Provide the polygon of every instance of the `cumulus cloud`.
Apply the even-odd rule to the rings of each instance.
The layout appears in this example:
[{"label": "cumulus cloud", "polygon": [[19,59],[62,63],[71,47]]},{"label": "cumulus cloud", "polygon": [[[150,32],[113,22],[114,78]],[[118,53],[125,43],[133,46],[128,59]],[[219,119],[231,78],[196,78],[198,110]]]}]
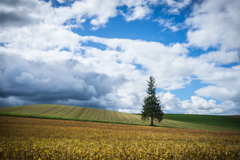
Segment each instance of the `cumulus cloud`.
[{"label": "cumulus cloud", "polygon": [[223,100],[227,101],[231,101],[236,103],[239,104],[240,86],[239,80],[240,78],[240,65],[239,65],[229,68],[225,68],[221,67],[213,68],[212,71],[204,73],[199,74],[199,78],[203,80],[204,83],[213,84],[206,87],[201,88],[195,91],[195,92],[198,96],[211,97],[221,101]]},{"label": "cumulus cloud", "polygon": [[[17,0],[11,0],[9,1],[0,1],[0,21],[1,27],[7,27],[14,26],[21,27],[25,25],[31,25],[35,23],[42,23],[54,25],[60,25],[64,24],[70,28],[75,27],[82,27],[81,23],[85,23],[86,19],[91,19],[90,24],[92,25],[92,29],[95,30],[99,29],[101,27],[105,27],[105,25],[109,20],[110,18],[115,17],[120,14],[120,10],[118,10],[118,7],[127,6],[127,14],[122,13],[127,21],[131,21],[137,19],[142,19],[152,12],[149,6],[158,3],[154,0],[131,1],[119,0],[114,1],[102,0],[90,0],[76,1],[68,6],[56,8],[52,9],[52,2],[39,1]],[[59,3],[64,3],[64,0],[60,0]]]},{"label": "cumulus cloud", "polygon": [[[148,42],[140,40],[118,39],[110,39],[91,36],[86,36],[82,37],[75,34],[69,41],[93,42],[103,44],[107,46],[105,50],[101,50],[93,47],[81,46],[76,47],[75,51],[79,51],[79,53],[74,55],[71,52],[58,50],[43,50],[39,51],[40,48],[36,48],[25,50],[27,48],[11,49],[5,47],[15,48],[9,44],[4,47],[1,47],[2,51],[15,56],[20,54],[23,58],[22,62],[29,62],[29,67],[20,65],[23,70],[19,74],[12,78],[15,82],[9,85],[17,84],[21,86],[28,84],[27,88],[31,89],[35,86],[46,85],[45,90],[49,89],[49,95],[38,94],[38,98],[32,97],[32,101],[44,102],[46,98],[53,103],[62,104],[70,104],[74,105],[81,104],[86,107],[94,105],[121,111],[137,112],[141,109],[142,100],[145,96],[146,82],[150,75],[155,76],[158,87],[167,90],[183,88],[186,84],[190,84],[192,79],[193,74],[206,83],[215,84],[221,82],[231,82],[234,75],[237,76],[238,71],[237,66],[224,71],[228,74],[228,78],[223,76],[219,77],[218,75],[223,74],[224,68],[215,67],[212,58],[211,54],[194,58],[187,57],[188,51],[184,46],[178,43],[166,46],[157,42]],[[209,110],[216,112],[215,108],[205,108],[203,113],[202,107],[196,107],[200,110],[189,111],[185,108],[193,106],[197,106],[197,99],[193,99],[184,103],[186,107],[184,107],[183,103],[173,95],[166,95],[161,99],[167,111],[175,111],[193,113],[193,111],[198,111],[194,113],[202,114]],[[100,97],[97,93],[97,86],[102,84],[95,85],[91,84],[84,88],[86,81],[91,82],[86,75],[93,72],[93,81],[97,80],[96,76],[102,74],[108,77],[115,77],[125,79],[118,87],[113,85],[111,89]],[[39,69],[34,73],[27,70],[31,66],[37,66]],[[54,87],[67,83],[67,80],[71,85],[54,90]],[[44,78],[40,78],[42,74],[41,70],[48,70],[50,74],[45,74]],[[135,63],[141,65],[146,71],[136,69]],[[63,92],[67,94],[60,94],[57,96],[53,96],[52,93]],[[198,96],[209,96],[206,94],[200,94],[196,92]],[[77,99],[76,92],[83,99]],[[110,83],[104,78],[105,85]],[[210,106],[212,103],[209,102],[204,103]],[[36,88],[36,94],[41,91]],[[230,96],[225,100],[232,100]],[[62,75],[53,77],[49,75]],[[236,84],[235,81],[228,86]],[[211,95],[212,99],[217,96]],[[81,95],[82,91],[87,93]],[[57,65],[47,65],[52,63]],[[115,80],[113,84],[118,83]],[[2,92],[6,93],[6,89]],[[12,92],[9,96],[14,94]],[[11,72],[5,74],[11,74]],[[39,73],[38,77],[36,73]],[[240,78],[236,77],[236,80]],[[30,94],[26,94],[28,97]]]},{"label": "cumulus cloud", "polygon": [[134,63],[139,64],[148,71],[148,75],[152,75],[156,78],[159,85],[158,87],[170,90],[175,89],[182,88],[186,84],[190,83],[190,77],[194,70],[191,69],[194,62],[186,58],[186,55],[189,51],[179,43],[168,45],[170,46],[164,46],[163,44],[155,42],[149,42],[138,40],[116,39],[109,39],[94,37],[86,37],[84,38],[97,43],[101,43],[107,45],[110,49],[121,50],[116,52],[118,55],[117,60],[124,64],[130,65]]},{"label": "cumulus cloud", "polygon": [[65,3],[65,0],[57,0],[60,4]]},{"label": "cumulus cloud", "polygon": [[179,14],[181,9],[185,7],[190,4],[191,0],[184,0],[180,1],[174,0],[162,0],[162,2],[168,4],[166,5],[170,6],[170,9],[168,11],[169,13],[174,14]]},{"label": "cumulus cloud", "polygon": [[240,44],[240,32],[239,28],[240,24],[239,18],[240,20],[240,1],[236,0],[232,0],[228,1],[224,0],[217,1],[213,0],[209,0],[199,4],[195,3],[193,11],[190,17],[186,19],[185,23],[191,27],[187,34],[187,38],[189,42],[189,45],[191,45],[205,49],[210,47],[214,47],[219,46],[225,50],[239,48]]},{"label": "cumulus cloud", "polygon": [[[105,25],[109,20],[110,18],[115,17],[119,14],[123,15],[127,21],[130,21],[138,19],[142,19],[151,13],[151,8],[150,10],[149,6],[157,3],[157,1],[145,0],[138,1],[132,0],[129,1],[123,0],[110,1],[106,0],[85,0],[83,1],[77,1],[73,3],[71,7],[67,7],[56,9],[56,12],[51,14],[54,19],[63,23],[67,20],[71,19],[75,19],[77,23],[77,26],[81,25],[81,23],[84,23],[86,18],[90,18],[91,19],[90,23],[93,25],[92,29],[95,30],[99,29],[99,27],[105,27]],[[127,8],[127,13],[125,13],[118,9],[118,7],[122,7],[124,6],[128,7]]]},{"label": "cumulus cloud", "polygon": [[[221,50],[207,53],[198,57],[188,57],[188,46],[196,45],[203,47],[202,43],[196,43],[191,39],[191,35],[203,27],[194,27],[188,32],[189,44],[176,43],[165,45],[161,43],[141,40],[121,39],[115,38],[111,39],[92,36],[82,36],[72,32],[71,27],[79,27],[89,19],[93,30],[105,26],[109,19],[120,14],[120,6],[127,6],[126,13],[122,13],[127,21],[146,18],[152,11],[150,6],[159,3],[155,0],[151,1],[144,0],[138,1],[125,1],[91,0],[77,1],[68,6],[55,8],[51,7],[51,2],[37,1],[13,0],[9,1],[1,1],[0,12],[3,15],[0,20],[0,64],[0,101],[1,107],[26,104],[47,103],[64,104],[107,109],[130,112],[136,112],[141,110],[142,100],[146,95],[145,90],[147,86],[146,81],[150,75],[154,76],[159,88],[168,91],[183,88],[192,81],[192,77],[210,85],[195,91],[196,95],[191,97],[191,100],[181,101],[169,92],[158,93],[166,111],[175,111],[181,113],[215,114],[232,113],[231,109],[239,112],[238,108],[240,91],[239,84],[240,75],[239,65],[229,68],[222,68],[221,64],[239,63],[238,50],[226,50],[222,46]],[[193,15],[186,23],[193,26],[196,24],[205,25],[192,19],[202,16],[196,12],[201,9],[202,5],[194,9]],[[189,3],[188,1],[179,2],[168,1],[169,5],[175,7],[178,11]],[[92,46],[82,45],[92,42],[107,46],[101,50]],[[209,97],[225,101],[218,105],[215,100],[206,100],[202,97]],[[223,41],[217,41],[223,46],[231,46]],[[236,35],[231,36],[230,32],[226,31],[232,41]],[[171,29],[172,24],[167,25],[166,20],[162,23]],[[214,41],[208,44],[215,45]],[[237,46],[238,42],[232,46]],[[211,2],[205,2],[204,5]]]},{"label": "cumulus cloud", "polygon": [[25,100],[29,102],[48,103],[53,103],[59,100],[63,101],[74,100],[89,101],[94,98],[95,99],[100,99],[113,91],[114,88],[118,88],[120,86],[126,81],[124,77],[110,77],[105,74],[101,74],[93,72],[78,72],[77,69],[79,67],[86,68],[82,63],[75,59],[67,59],[63,61],[59,62],[54,62],[48,63],[41,61],[31,61],[24,59],[20,56],[11,56],[0,54],[1,58],[1,80],[0,93],[1,97],[6,98],[5,101],[9,101],[13,99],[18,103],[18,99]]},{"label": "cumulus cloud", "polygon": [[[239,66],[240,59],[239,54],[239,42],[240,32],[238,28],[240,15],[239,9],[240,5],[239,1],[234,0],[228,1],[221,0],[217,2],[213,0],[203,1],[202,3],[198,3],[194,4],[193,12],[192,12],[190,17],[185,20],[185,24],[191,27],[187,33],[187,37],[188,43],[186,46],[198,47],[206,50],[211,47],[217,48],[217,51],[213,51],[206,54],[199,56],[199,60],[204,61],[215,66],[210,69],[206,72],[198,71],[198,78],[205,82],[203,83],[212,84],[206,87],[202,88],[195,91],[196,95],[206,97],[210,97],[222,101],[234,103],[239,107],[239,89],[240,85],[239,82],[239,78],[240,73]],[[226,64],[232,64],[235,63],[235,66],[229,68],[219,67]]]},{"label": "cumulus cloud", "polygon": [[171,21],[174,19],[164,19],[160,17],[157,19],[153,21],[160,23],[159,24],[159,26],[165,26],[166,27],[165,30],[167,28],[175,32],[179,30],[180,28],[180,24],[176,24],[176,25]]},{"label": "cumulus cloud", "polygon": [[[115,49],[118,56],[117,60],[125,64],[132,64],[132,62],[139,64],[147,70],[147,75],[155,75],[158,87],[163,88],[166,90],[172,90],[182,88],[187,84],[190,84],[192,79],[192,75],[196,76],[204,83],[219,86],[224,86],[229,89],[232,88],[234,94],[230,94],[223,99],[214,95],[210,92],[206,93],[198,91],[195,92],[198,96],[209,97],[222,101],[222,100],[231,101],[234,103],[238,103],[236,96],[239,95],[238,88],[240,86],[238,82],[240,73],[237,66],[230,68],[217,67],[221,64],[226,64],[240,61],[236,52],[225,52],[221,51],[217,52],[211,52],[195,58],[187,57],[188,51],[184,46],[177,44],[165,46],[160,43],[152,42],[147,42],[138,40],[114,39],[109,39],[94,37],[84,37],[85,41],[87,39],[97,43],[101,43],[107,45],[111,49]],[[207,105],[201,106],[211,106],[213,101],[207,101],[202,98],[200,100],[193,97],[194,105],[186,101],[184,106],[190,107],[204,102]],[[196,107],[200,109],[197,113],[206,114],[208,110],[212,110],[211,113],[217,113],[216,107],[215,108],[206,108],[203,112],[201,107]],[[182,103],[178,100],[171,100],[175,107]],[[167,110],[175,110],[168,105],[166,107]],[[221,92],[217,92],[224,95],[227,93]],[[145,85],[142,81],[140,87]],[[126,88],[124,92],[131,90]],[[129,92],[129,96],[135,92]],[[124,96],[128,96],[126,92]],[[167,103],[163,101],[163,105]],[[128,72],[128,69],[123,72]],[[129,100],[130,103],[133,100]],[[180,108],[184,110],[184,107]],[[142,99],[144,96],[141,96]],[[127,99],[125,99],[126,103]]]},{"label": "cumulus cloud", "polygon": [[28,102],[25,100],[21,100],[23,99],[16,98],[12,96],[8,96],[10,97],[0,97],[0,108],[3,107],[15,106],[19,106],[27,104],[31,105],[29,104],[36,104],[33,102]]},{"label": "cumulus cloud", "polygon": [[236,51],[231,51],[227,52],[223,51],[212,51],[214,52],[210,52],[206,54],[202,54],[199,58],[206,61],[215,63],[217,65],[227,64],[234,63],[238,63],[240,62],[240,58],[238,52]]},{"label": "cumulus cloud", "polygon": [[[199,89],[195,91],[196,94],[202,96],[207,97],[211,97],[218,100],[227,101],[231,100],[231,101],[240,103],[239,89],[239,85],[233,86],[234,88],[228,88],[220,86],[210,86],[202,88]],[[234,87],[238,87],[236,88]]]},{"label": "cumulus cloud", "polygon": [[142,19],[152,12],[149,8],[148,6],[137,6],[129,10],[127,14],[126,14],[122,12],[120,13],[125,17],[126,21],[132,21],[138,19]]},{"label": "cumulus cloud", "polygon": [[41,17],[40,17],[36,14],[31,14],[34,12],[36,13],[43,8],[39,7],[42,3],[41,2],[24,0],[10,0],[8,1],[0,1],[0,28],[3,29],[7,28],[8,27],[20,27],[33,24],[40,23],[41,21]]},{"label": "cumulus cloud", "polygon": [[225,115],[230,114],[228,115],[239,113],[239,107],[236,103],[230,102],[223,102],[220,104],[216,104],[216,100],[210,99],[211,100],[207,100],[201,97],[197,96],[191,96],[191,100],[188,100],[180,101],[178,97],[177,99],[174,94],[172,94],[169,92],[159,92],[158,95],[164,107],[164,110],[172,113],[176,113],[195,114],[221,114]]}]

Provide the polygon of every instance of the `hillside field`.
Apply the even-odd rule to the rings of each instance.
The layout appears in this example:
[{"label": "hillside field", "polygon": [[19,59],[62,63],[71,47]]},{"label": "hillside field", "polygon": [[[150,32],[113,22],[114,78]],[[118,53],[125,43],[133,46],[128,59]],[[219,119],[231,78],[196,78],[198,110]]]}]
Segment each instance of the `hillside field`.
[{"label": "hillside field", "polygon": [[[86,121],[105,122],[114,123],[129,124],[146,125],[150,125],[150,121],[145,122],[141,120],[141,116],[136,114],[131,114],[119,112],[97,109],[81,107],[69,106],[64,105],[44,104],[40,104],[38,105],[30,105],[11,107],[0,108],[0,115],[4,115],[23,116],[27,117],[50,118],[54,119],[77,120]],[[215,116],[209,116],[187,115],[180,115],[176,116],[176,115],[165,114],[163,120],[159,123],[156,121],[153,123],[157,126],[179,128],[195,129],[208,130],[233,131],[240,131],[240,123],[238,123],[239,119],[231,117]],[[226,120],[224,118],[228,119],[232,119],[236,121]],[[222,117],[225,120],[221,120]],[[224,121],[226,123],[220,123]],[[221,119],[216,119],[216,117],[219,118]]]},{"label": "hillside field", "polygon": [[172,159],[231,159],[235,160],[240,158],[240,136],[239,132],[214,131],[187,129],[130,125],[103,123],[76,121],[32,118],[24,117],[20,117],[0,116],[0,159],[64,159],[97,159]]},{"label": "hillside field", "polygon": [[226,127],[235,129],[239,129],[240,131],[240,119],[238,118],[225,116],[207,115],[199,115],[181,114],[166,114],[165,113],[164,118],[179,121],[188,122],[202,124],[207,124],[217,126]]}]

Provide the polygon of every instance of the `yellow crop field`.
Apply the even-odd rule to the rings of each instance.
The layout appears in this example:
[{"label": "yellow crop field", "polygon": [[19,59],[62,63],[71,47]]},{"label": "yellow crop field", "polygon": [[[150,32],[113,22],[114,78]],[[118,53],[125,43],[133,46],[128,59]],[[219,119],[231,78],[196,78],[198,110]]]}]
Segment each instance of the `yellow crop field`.
[{"label": "yellow crop field", "polygon": [[159,127],[128,125],[104,123],[57,120],[30,118],[0,116],[0,159],[240,159],[240,136],[239,132],[214,131],[210,131],[186,129]]}]

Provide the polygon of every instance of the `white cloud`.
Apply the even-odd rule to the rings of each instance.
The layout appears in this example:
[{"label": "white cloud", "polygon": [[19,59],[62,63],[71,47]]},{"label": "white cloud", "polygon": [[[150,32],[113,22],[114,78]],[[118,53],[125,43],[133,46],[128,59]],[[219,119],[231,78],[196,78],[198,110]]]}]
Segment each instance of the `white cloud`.
[{"label": "white cloud", "polygon": [[221,114],[226,115],[237,114],[239,111],[239,107],[236,103],[230,102],[223,102],[220,104],[216,104],[216,101],[212,99],[208,100],[208,101],[201,97],[197,96],[191,96],[191,100],[187,100],[181,101],[177,98],[176,98],[174,94],[172,94],[169,92],[159,92],[158,95],[164,107],[164,110],[172,113],[176,113],[195,114]]},{"label": "white cloud", "polygon": [[152,12],[149,8],[148,6],[138,6],[134,7],[135,8],[129,10],[127,14],[126,14],[122,12],[120,13],[125,16],[126,21],[132,21],[138,19],[142,19]]},{"label": "white cloud", "polygon": [[[191,76],[194,75],[198,77],[198,79],[208,84],[219,85],[227,84],[226,88],[232,88],[235,94],[230,94],[224,99],[219,98],[210,92],[206,93],[197,91],[197,95],[200,96],[211,97],[220,100],[232,101],[238,103],[236,96],[238,93],[237,89],[240,85],[237,81],[240,79],[239,75],[238,67],[228,68],[216,67],[216,64],[226,64],[238,61],[236,52],[227,53],[223,52],[211,52],[202,56],[194,58],[187,57],[188,50],[180,44],[176,44],[168,46],[165,46],[160,43],[152,42],[147,42],[138,40],[116,39],[109,39],[94,37],[84,37],[85,41],[87,39],[97,43],[102,43],[111,48],[108,49],[116,49],[115,54],[118,60],[122,62],[122,65],[127,65],[131,67],[120,73],[129,75],[135,79],[139,79],[138,84],[128,83],[124,85],[120,88],[118,93],[123,97],[129,97],[121,99],[131,106],[133,101],[134,100],[130,98],[137,90],[130,89],[135,86],[139,89],[144,89],[144,82],[142,79],[148,79],[147,75],[154,75],[155,76],[158,87],[170,90],[181,88],[190,83],[192,79]],[[180,102],[180,100],[175,99],[173,95],[168,95],[166,94],[162,104],[167,104],[165,109],[171,110],[180,105],[183,106],[179,109],[185,109],[194,107],[198,109],[196,113],[206,114],[208,110],[212,114],[221,112],[216,110],[218,106],[214,100],[205,101],[207,100],[195,96],[189,101]],[[132,62],[142,65],[147,70],[147,74],[141,79],[141,75],[132,73],[137,73],[131,66]],[[111,68],[114,70],[109,70],[109,74],[115,73],[116,75],[117,68]],[[172,99],[170,104],[165,99]],[[107,71],[107,69],[101,68],[101,71]],[[193,111],[189,110],[188,113],[193,113]],[[227,93],[222,92],[222,96]],[[129,73],[130,68],[133,70]],[[140,100],[145,96],[141,96]],[[100,54],[95,52],[98,56]],[[228,57],[227,54],[232,55]],[[219,54],[224,53],[226,54]]]},{"label": "white cloud", "polygon": [[118,109],[118,112],[133,113],[141,113],[141,111],[139,110],[125,109]]},{"label": "white cloud", "polygon": [[240,91],[239,84],[235,85],[237,86],[232,86],[235,88],[227,88],[219,86],[209,86],[202,88],[199,89],[195,91],[196,94],[200,96],[209,97],[211,97],[215,99],[223,101],[227,101],[231,100],[231,101],[240,103],[240,94],[239,89]]},{"label": "white cloud", "polygon": [[234,63],[238,63],[240,62],[240,58],[238,52],[236,51],[225,52],[223,51],[212,51],[214,52],[210,52],[206,54],[202,54],[199,58],[203,60],[207,60],[205,61],[216,63],[217,65],[226,64]]},{"label": "white cloud", "polygon": [[179,30],[180,28],[180,24],[178,24],[174,25],[173,21],[172,23],[173,19],[164,19],[160,17],[157,19],[153,21],[155,21],[159,23],[159,26],[164,26],[171,30],[175,32]]},{"label": "white cloud", "polygon": [[[190,77],[194,70],[191,69],[194,62],[191,62],[191,60],[186,58],[185,54],[188,53],[188,50],[178,43],[169,45],[170,46],[164,46],[163,44],[155,42],[147,42],[138,40],[118,39],[109,39],[94,37],[84,37],[90,40],[97,43],[101,43],[107,45],[110,49],[114,49],[121,50],[115,52],[117,55],[117,60],[126,65],[132,66],[132,70],[135,70],[134,63],[140,65],[147,70],[147,75],[153,75],[158,81],[159,87],[171,90],[172,89],[182,88],[186,84],[190,83]],[[99,60],[102,58],[98,56]],[[114,72],[113,69],[110,73]],[[117,68],[113,68],[117,70]]]},{"label": "white cloud", "polygon": [[208,101],[203,98],[202,98],[195,96],[191,96],[191,100],[187,100],[183,101],[182,106],[185,109],[204,109],[202,110],[207,109],[211,109],[215,107],[217,107],[216,102],[216,101],[211,99]]},{"label": "white cloud", "polygon": [[35,1],[21,0],[17,0],[15,1],[1,1],[0,4],[0,29],[2,30],[15,28],[16,29],[20,27],[22,27],[32,25],[36,25],[42,22],[44,19],[43,15],[47,12],[50,7],[50,3],[46,3],[41,1]]},{"label": "white cloud", "polygon": [[[118,0],[111,1],[107,0],[90,0],[76,1],[69,6],[54,8],[51,7],[51,2],[19,0],[13,3],[9,2],[1,2],[0,9],[1,10],[0,14],[2,18],[0,20],[1,27],[7,27],[12,26],[17,24],[19,27],[24,25],[28,25],[36,23],[43,23],[51,25],[61,25],[65,23],[68,27],[82,27],[81,23],[85,23],[86,19],[91,19],[92,30],[96,30],[100,27],[105,27],[105,25],[109,20],[109,19],[118,15],[120,10],[116,7],[127,6],[127,14],[123,14],[128,22],[137,19],[142,19],[151,13],[149,6],[158,3],[154,0],[153,1],[149,0],[136,1],[134,0],[130,1]],[[64,3],[64,0],[60,0],[59,3]],[[69,23],[69,21],[73,22],[76,24]]]},{"label": "white cloud", "polygon": [[[94,29],[105,25],[111,17],[115,17],[118,13],[117,6],[121,6],[126,5],[128,10],[134,9],[126,15],[126,20],[144,19],[151,11],[149,6],[158,2],[154,1],[103,1],[85,0],[83,1],[78,1],[67,7],[52,8],[50,4],[43,1],[19,1],[21,7],[27,12],[20,12],[18,7],[14,7],[7,4],[4,12],[16,15],[21,13],[23,17],[28,17],[28,22],[21,19],[15,23],[4,23],[0,31],[0,42],[5,44],[0,46],[1,65],[0,66],[0,85],[9,84],[7,88],[1,87],[1,92],[5,94],[5,98],[1,98],[2,104],[11,105],[38,102],[45,100],[49,100],[53,103],[64,104],[81,105],[87,107],[96,106],[100,108],[131,112],[140,111],[143,98],[144,98],[147,85],[146,81],[150,75],[154,76],[159,88],[170,90],[184,88],[186,84],[190,84],[193,75],[203,82],[212,85],[196,91],[196,96],[191,97],[191,100],[185,101],[181,101],[169,92],[159,94],[160,98],[166,109],[186,113],[208,113],[212,114],[217,113],[230,113],[231,108],[237,111],[237,105],[239,101],[239,66],[228,68],[217,67],[218,65],[239,62],[238,53],[235,51],[227,51],[223,49],[219,51],[208,53],[199,57],[192,58],[187,56],[189,52],[185,44],[176,43],[167,45],[157,42],[149,42],[141,40],[121,39],[110,39],[92,36],[81,36],[72,32],[70,28],[74,26],[78,27],[88,19],[90,19]],[[106,49],[101,50],[93,47],[84,45],[87,42],[93,42],[106,45]],[[223,104],[219,105],[213,100],[207,101],[201,97],[211,97],[217,99],[224,100]],[[226,110],[221,106],[231,106]],[[76,19],[76,22],[72,23],[71,19]],[[138,69],[140,65],[144,70]],[[70,24],[63,25],[66,21]]]},{"label": "white cloud", "polygon": [[181,109],[181,102],[178,97],[177,99],[174,94],[172,94],[169,92],[163,93],[165,92],[161,92],[157,94],[159,97],[161,101],[161,102],[164,106],[164,110],[172,111],[176,111],[177,109],[177,111]]},{"label": "white cloud", "polygon": [[195,3],[194,9],[190,17],[186,19],[185,23],[191,27],[187,34],[187,38],[190,45],[206,49],[210,47],[214,47],[219,46],[225,50],[239,48],[240,44],[240,32],[239,28],[240,24],[239,18],[240,20],[240,1],[236,0],[223,0],[217,1],[213,0],[209,0],[199,4]]},{"label": "white cloud", "polygon": [[203,73],[199,73],[199,78],[205,83],[212,84],[212,85],[196,90],[195,92],[198,96],[211,97],[221,101],[223,100],[227,101],[231,101],[236,103],[240,103],[240,96],[239,98],[240,92],[240,81],[239,83],[240,75],[240,66],[238,65],[231,68],[224,68],[220,67],[214,68],[211,71]]},{"label": "white cloud", "polygon": [[169,13],[174,14],[179,14],[180,10],[186,6],[190,4],[191,0],[184,0],[180,1],[174,0],[162,0],[162,2],[169,4],[167,5],[171,7],[168,11]]},{"label": "white cloud", "polygon": [[119,5],[119,1],[97,0],[86,0],[82,1],[79,1],[75,2],[69,10],[70,10],[73,12],[74,16],[76,16],[80,17],[81,15],[89,18],[96,17],[92,19],[90,23],[94,26],[92,29],[97,29],[101,26],[104,26],[106,22],[107,23],[109,18],[117,16],[117,11],[116,7]]},{"label": "white cloud", "polygon": [[17,29],[5,29],[7,30],[1,32],[0,34],[2,38],[0,38],[0,42],[1,41],[9,44],[5,45],[9,48],[25,49],[48,50],[55,50],[55,49],[59,50],[63,48],[67,48],[71,50],[72,51],[78,47],[79,45],[79,36],[76,34],[68,30],[61,26],[52,25],[46,24],[38,24],[40,25],[36,25],[25,27],[24,27]]},{"label": "white cloud", "polygon": [[[96,48],[80,46],[79,49],[85,53],[83,58],[81,53],[74,56],[70,53],[66,51],[52,50],[47,50],[47,52],[43,50],[40,52],[38,47],[31,50],[31,52],[36,54],[30,54],[28,49],[27,53],[24,49],[20,50],[12,50],[16,55],[20,51],[22,56],[30,60],[41,60],[45,62],[51,61],[51,63],[58,61],[64,61],[65,59],[74,58],[86,67],[82,67],[78,66],[79,71],[92,72],[92,71],[111,76],[116,76],[123,75],[129,80],[116,90],[115,94],[112,94],[112,99],[118,99],[119,107],[119,109],[123,108],[132,109],[141,108],[142,100],[144,96],[144,90],[146,87],[146,81],[150,74],[154,76],[159,87],[168,90],[182,88],[191,82],[191,75],[196,75],[206,83],[215,84],[219,82],[217,81],[231,82],[233,77],[234,72],[228,74],[229,78],[221,81],[221,77],[215,76],[213,79],[211,75],[220,75],[223,71],[218,68],[215,68],[209,61],[213,59],[210,52],[210,56],[191,58],[186,57],[188,50],[179,43],[173,44],[166,46],[160,43],[154,42],[148,42],[139,40],[119,39],[109,39],[90,36],[83,37],[75,35],[78,38],[69,37],[68,41],[81,42],[85,42],[90,41],[107,45],[106,50],[100,50]],[[140,64],[148,71],[144,72],[140,70],[136,70],[136,66],[133,64]],[[207,94],[199,94],[199,96],[207,96]],[[170,104],[166,108],[170,110]],[[175,107],[181,103],[177,102]],[[211,95],[211,97],[216,98],[216,96]],[[228,84],[232,86],[234,83]],[[227,100],[231,100],[230,96]],[[227,70],[232,71],[232,68]],[[191,104],[186,106],[191,107]],[[76,44],[75,48],[78,48]],[[13,45],[10,47],[14,48]]]},{"label": "white cloud", "polygon": [[0,97],[0,102],[1,106],[0,107],[16,106],[19,106],[27,104],[35,104],[32,102],[26,102],[26,100],[22,100],[18,98],[16,98],[12,96],[8,97],[3,97],[5,98]]},{"label": "white cloud", "polygon": [[[76,19],[77,24],[76,25],[81,27],[81,23],[85,22],[85,18],[87,18],[91,19],[90,23],[93,25],[92,29],[95,30],[100,28],[98,27],[105,27],[105,25],[109,20],[110,18],[115,17],[120,13],[125,16],[125,20],[130,21],[138,19],[142,19],[151,13],[151,8],[150,10],[149,5],[155,4],[157,3],[156,1],[144,0],[139,1],[131,0],[133,1],[119,0],[112,1],[106,0],[84,0],[82,1],[77,1],[73,3],[71,7],[62,7],[54,10],[56,11],[50,14],[50,21],[54,21],[59,24],[59,23],[63,23],[70,19]],[[121,7],[122,6],[127,6],[127,14],[124,13],[117,9],[117,7]]]},{"label": "white cloud", "polygon": [[65,3],[65,0],[57,0],[60,4]]}]

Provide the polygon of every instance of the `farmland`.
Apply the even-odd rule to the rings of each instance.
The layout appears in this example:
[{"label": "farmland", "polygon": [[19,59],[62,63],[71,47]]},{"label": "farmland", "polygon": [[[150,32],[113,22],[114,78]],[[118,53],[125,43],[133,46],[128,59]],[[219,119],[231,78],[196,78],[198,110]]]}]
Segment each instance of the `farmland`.
[{"label": "farmland", "polygon": [[[59,119],[83,121],[104,122],[112,123],[129,124],[145,125],[149,125],[151,123],[148,121],[142,121],[140,115],[104,110],[98,109],[70,106],[63,105],[45,104],[37,105],[29,105],[12,107],[0,108],[0,115],[11,115],[18,116],[33,117],[44,118]],[[181,118],[175,119],[174,115],[170,115],[166,114],[163,119],[159,124],[156,120],[154,123],[158,126],[167,127],[179,128],[194,129],[208,130],[231,131],[240,131],[240,126],[239,128],[240,123],[236,123],[239,119],[231,117],[225,117],[236,120],[233,124],[231,121],[227,121],[223,127],[222,125],[218,126],[214,124],[206,124],[196,121],[196,123],[192,123],[195,121],[186,120],[184,116],[189,117],[189,115],[180,115]],[[197,117],[197,115],[193,115],[193,117]],[[212,121],[207,121],[210,122]]]},{"label": "farmland", "polygon": [[235,129],[240,129],[240,119],[238,118],[231,117],[225,116],[207,115],[197,115],[179,114],[168,114],[164,115],[164,118],[170,119],[178,121],[189,122],[201,124],[206,124],[218,126],[225,127],[227,127]]},{"label": "farmland", "polygon": [[30,105],[22,106],[10,107],[2,108],[0,109],[0,113],[8,113],[14,115],[21,115],[37,117],[55,118],[72,119],[87,120],[104,121],[113,122],[132,123],[142,123],[141,119],[139,119],[139,116],[126,113],[110,111],[106,110],[89,108],[81,107],[70,106],[60,105],[52,105],[48,104],[42,105],[43,104],[39,105]]},{"label": "farmland", "polygon": [[240,136],[239,132],[213,131],[159,127],[116,124],[91,122],[73,121],[46,119],[16,117],[0,116],[0,157],[3,159],[87,159],[171,159],[240,159]]}]

